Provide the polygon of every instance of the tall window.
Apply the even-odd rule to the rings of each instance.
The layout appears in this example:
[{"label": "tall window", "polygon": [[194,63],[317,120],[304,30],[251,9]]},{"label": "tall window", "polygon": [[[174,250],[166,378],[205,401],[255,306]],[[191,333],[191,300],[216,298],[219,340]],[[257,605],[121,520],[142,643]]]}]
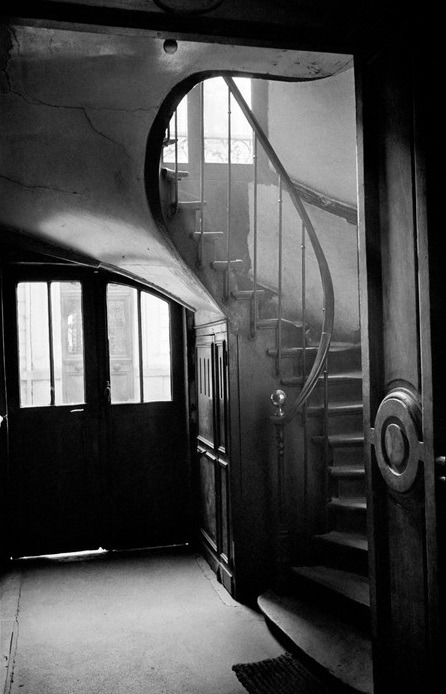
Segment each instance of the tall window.
[{"label": "tall window", "polygon": [[111,399],[113,404],[161,401],[170,401],[172,397],[171,374],[170,317],[169,303],[147,292],[119,284],[107,284],[107,310]]},{"label": "tall window", "polygon": [[[201,136],[201,124],[204,132],[204,162],[209,163],[228,163],[228,142],[229,120],[231,131],[231,162],[237,164],[253,164],[253,137],[252,130],[235,99],[232,96],[229,102],[229,88],[222,77],[214,77],[206,80],[197,86],[182,99],[177,108],[176,113],[172,116],[166,137],[168,143],[164,149],[163,159],[165,163],[175,163],[175,136],[177,139],[178,163],[188,163],[193,154],[189,145],[192,140],[197,141]],[[235,78],[235,82],[250,107],[251,105],[251,78]],[[197,116],[192,118],[187,116],[192,112]],[[203,102],[200,98],[201,88],[203,92]]]},{"label": "tall window", "polygon": [[17,300],[20,394],[20,407],[79,404],[85,402],[84,373],[83,318],[82,311],[82,288],[80,282],[19,282],[17,289]]},{"label": "tall window", "polygon": [[[229,102],[228,95],[229,91],[225,81],[220,77],[207,80],[203,83],[204,93],[204,142],[205,162],[228,163],[228,137],[229,123],[228,110]],[[253,144],[252,130],[235,99],[231,97],[230,103],[231,139],[231,163],[252,164]],[[235,78],[235,82],[250,107],[251,105],[251,80],[247,78]]]}]

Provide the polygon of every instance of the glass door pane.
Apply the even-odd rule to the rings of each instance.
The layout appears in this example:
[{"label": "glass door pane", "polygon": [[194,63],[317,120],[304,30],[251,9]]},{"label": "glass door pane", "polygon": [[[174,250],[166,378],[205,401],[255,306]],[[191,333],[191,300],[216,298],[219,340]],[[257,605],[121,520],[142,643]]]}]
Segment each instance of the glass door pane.
[{"label": "glass door pane", "polygon": [[50,353],[49,336],[48,301],[48,287],[46,282],[20,282],[17,287],[17,312],[19,355],[20,401],[21,407],[32,407],[47,406],[51,404]]},{"label": "glass door pane", "polygon": [[55,400],[55,405],[85,403],[84,382],[83,318],[82,313],[82,291],[80,282],[51,282],[51,298],[53,345]]},{"label": "glass door pane", "polygon": [[142,341],[143,367],[143,402],[168,401],[172,400],[171,389],[171,356],[170,333],[170,314],[168,302],[146,292],[141,292],[141,301]]},{"label": "glass door pane", "polygon": [[80,282],[45,282],[34,281],[19,283],[17,287],[17,315],[19,347],[20,401],[21,407],[80,404],[85,403],[82,297],[82,287]]},{"label": "glass door pane", "polygon": [[117,284],[107,284],[107,313],[111,399],[111,404],[141,402],[140,389],[140,358],[138,332],[138,303],[137,290],[128,286]]}]

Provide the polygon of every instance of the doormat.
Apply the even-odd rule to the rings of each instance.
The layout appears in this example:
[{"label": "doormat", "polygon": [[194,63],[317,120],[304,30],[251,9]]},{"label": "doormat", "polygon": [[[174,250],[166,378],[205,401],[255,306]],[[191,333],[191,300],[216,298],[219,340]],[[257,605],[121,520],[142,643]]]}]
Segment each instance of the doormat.
[{"label": "doormat", "polygon": [[243,664],[236,664],[232,668],[240,682],[250,694],[328,694],[329,690],[301,664],[299,660],[291,654],[286,653],[275,658],[267,659],[258,662]]}]

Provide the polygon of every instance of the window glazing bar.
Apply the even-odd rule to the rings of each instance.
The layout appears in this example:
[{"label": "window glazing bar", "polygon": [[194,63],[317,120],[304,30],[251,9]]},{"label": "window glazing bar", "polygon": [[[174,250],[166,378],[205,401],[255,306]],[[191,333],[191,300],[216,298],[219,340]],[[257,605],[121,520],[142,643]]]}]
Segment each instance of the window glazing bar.
[{"label": "window glazing bar", "polygon": [[55,383],[54,360],[54,346],[53,323],[51,288],[51,282],[46,283],[48,310],[48,319],[49,341],[49,356],[50,378],[50,405],[55,406]]},{"label": "window glazing bar", "polygon": [[139,373],[139,402],[144,402],[144,381],[143,358],[143,351],[142,328],[141,298],[141,292],[139,289],[137,292],[137,300],[138,342],[138,351]]}]

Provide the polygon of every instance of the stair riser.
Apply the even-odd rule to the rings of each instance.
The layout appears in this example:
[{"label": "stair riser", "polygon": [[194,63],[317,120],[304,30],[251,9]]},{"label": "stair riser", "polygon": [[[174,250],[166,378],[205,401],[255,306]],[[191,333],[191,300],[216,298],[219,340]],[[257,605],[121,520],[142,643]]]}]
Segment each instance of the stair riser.
[{"label": "stair riser", "polygon": [[314,563],[333,567],[334,568],[357,573],[363,576],[368,576],[368,555],[367,551],[330,543],[315,539],[314,544]]},{"label": "stair riser", "polygon": [[[329,381],[328,388],[328,400],[329,404],[347,402],[362,402],[362,383],[359,379],[356,381],[344,381],[340,383],[334,383]],[[324,401],[324,386],[322,378],[318,384],[310,399],[312,405],[322,405]]]},{"label": "stair riser", "polygon": [[361,533],[366,534],[366,510],[354,510],[329,507],[329,524],[331,529],[342,532]]},{"label": "stair riser", "polygon": [[354,446],[350,447],[338,447],[332,448],[331,456],[332,464],[335,466],[363,464],[364,462],[364,450],[363,446]]},{"label": "stair riser", "polygon": [[330,373],[341,373],[354,370],[361,370],[361,352],[359,348],[346,351],[329,352],[328,363],[328,369]]},{"label": "stair riser", "polygon": [[292,576],[292,585],[299,597],[314,601],[319,605],[326,605],[332,611],[337,611],[345,618],[366,626],[370,618],[370,609],[364,605],[359,604],[342,595],[334,593],[331,589],[320,585],[311,580],[296,576]]},{"label": "stair riser", "polygon": [[[282,327],[282,347],[293,347],[297,343],[302,340],[302,328],[297,326],[293,327]],[[276,328],[273,324],[269,326],[264,326],[258,327],[258,330],[271,335],[271,344],[274,345],[276,340]],[[301,375],[299,371],[295,367],[293,360],[287,359],[282,360],[284,368],[286,366],[286,370],[293,373],[293,375]],[[277,359],[274,357],[269,357],[273,363]]]},{"label": "stair riser", "polygon": [[331,416],[328,417],[328,423],[329,435],[352,433],[362,434],[363,428],[363,421],[362,412],[358,414],[350,414]]},{"label": "stair riser", "polygon": [[[359,349],[352,349],[350,350],[329,352],[328,361],[328,369],[329,373],[343,373],[355,370],[361,370],[361,354]],[[307,368],[310,369],[314,361],[315,353],[313,350],[307,350],[306,363]]]},{"label": "stair riser", "polygon": [[350,498],[356,498],[365,496],[365,482],[364,478],[351,479],[345,478],[330,478],[330,489],[333,496],[343,499]]}]

